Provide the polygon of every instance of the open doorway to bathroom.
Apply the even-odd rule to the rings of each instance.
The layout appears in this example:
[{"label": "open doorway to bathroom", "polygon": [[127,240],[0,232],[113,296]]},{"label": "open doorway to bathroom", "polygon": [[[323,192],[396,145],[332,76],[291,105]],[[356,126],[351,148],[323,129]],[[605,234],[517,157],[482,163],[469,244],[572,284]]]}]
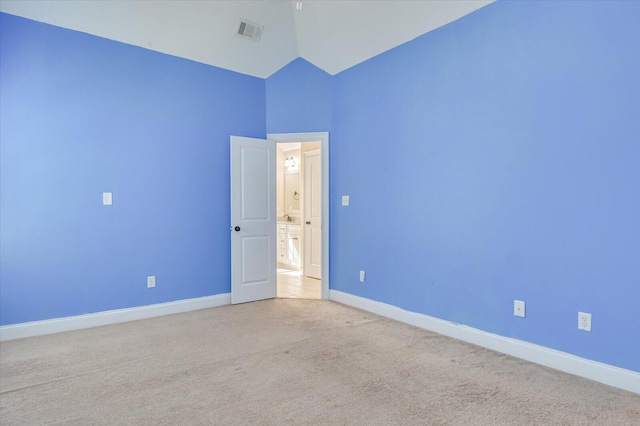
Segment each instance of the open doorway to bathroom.
[{"label": "open doorway to bathroom", "polygon": [[277,296],[283,298],[322,299],[322,189],[321,140],[310,142],[288,142],[278,143],[276,152],[277,200]]}]

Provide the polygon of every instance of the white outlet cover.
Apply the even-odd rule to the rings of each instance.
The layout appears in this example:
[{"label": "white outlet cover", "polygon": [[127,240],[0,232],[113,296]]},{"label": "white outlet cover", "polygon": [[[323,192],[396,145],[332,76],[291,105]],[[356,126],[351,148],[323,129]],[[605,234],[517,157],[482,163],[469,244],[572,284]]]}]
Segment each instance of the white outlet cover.
[{"label": "white outlet cover", "polygon": [[359,278],[360,282],[364,282],[365,280],[365,271],[362,271],[361,269]]},{"label": "white outlet cover", "polygon": [[578,329],[581,330],[590,332],[591,330],[592,315],[590,313],[578,312]]},{"label": "white outlet cover", "polygon": [[113,200],[111,192],[103,192],[103,205],[112,205]]},{"label": "white outlet cover", "polygon": [[156,277],[154,276],[148,276],[147,279],[147,288],[154,288],[156,285]]},{"label": "white outlet cover", "polygon": [[349,195],[343,195],[342,198],[342,206],[349,206],[350,200],[350,199]]},{"label": "white outlet cover", "polygon": [[525,315],[525,302],[523,301],[518,300],[514,300],[514,316],[523,317],[524,319]]}]

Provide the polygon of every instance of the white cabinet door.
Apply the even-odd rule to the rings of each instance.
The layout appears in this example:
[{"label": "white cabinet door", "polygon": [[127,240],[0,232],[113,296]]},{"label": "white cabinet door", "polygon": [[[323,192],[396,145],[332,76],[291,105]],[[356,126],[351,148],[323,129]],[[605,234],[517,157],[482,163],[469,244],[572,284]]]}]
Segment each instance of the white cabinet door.
[{"label": "white cabinet door", "polygon": [[287,238],[286,225],[278,224],[278,258],[277,256],[278,262],[285,264],[288,263],[288,254],[287,246],[288,242]]},{"label": "white cabinet door", "polygon": [[231,304],[242,303],[276,297],[276,203],[275,142],[258,139],[231,136],[230,154],[231,188]]},{"label": "white cabinet door", "polygon": [[300,247],[301,249],[300,240],[300,226],[289,225],[287,226],[288,246],[288,259],[290,264],[299,270],[300,264]]}]

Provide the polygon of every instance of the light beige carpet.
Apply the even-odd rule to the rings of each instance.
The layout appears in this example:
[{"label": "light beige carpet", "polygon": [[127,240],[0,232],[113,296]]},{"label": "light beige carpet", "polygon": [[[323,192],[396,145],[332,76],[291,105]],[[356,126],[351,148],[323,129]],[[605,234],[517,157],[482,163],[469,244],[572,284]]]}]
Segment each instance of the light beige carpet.
[{"label": "light beige carpet", "polygon": [[378,425],[640,425],[640,396],[556,371],[328,301],[279,299],[234,306],[229,306],[116,325],[0,343],[0,425],[62,424],[67,425],[281,425],[285,424]]}]

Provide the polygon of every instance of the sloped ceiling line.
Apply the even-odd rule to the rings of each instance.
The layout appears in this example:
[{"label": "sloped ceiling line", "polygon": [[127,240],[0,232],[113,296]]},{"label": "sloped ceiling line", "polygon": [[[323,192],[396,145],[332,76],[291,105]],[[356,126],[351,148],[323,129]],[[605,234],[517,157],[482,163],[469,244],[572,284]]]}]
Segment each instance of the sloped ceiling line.
[{"label": "sloped ceiling line", "polygon": [[[80,1],[75,0],[1,0],[0,11],[11,14],[137,46],[262,78],[266,78],[299,56],[333,75],[492,3],[495,0],[372,0],[303,0],[303,10],[296,10],[296,0],[219,0],[215,1],[181,0],[148,1],[128,0],[117,1],[105,0]],[[259,43],[245,40],[234,34],[240,17],[265,25],[265,31]]]}]

